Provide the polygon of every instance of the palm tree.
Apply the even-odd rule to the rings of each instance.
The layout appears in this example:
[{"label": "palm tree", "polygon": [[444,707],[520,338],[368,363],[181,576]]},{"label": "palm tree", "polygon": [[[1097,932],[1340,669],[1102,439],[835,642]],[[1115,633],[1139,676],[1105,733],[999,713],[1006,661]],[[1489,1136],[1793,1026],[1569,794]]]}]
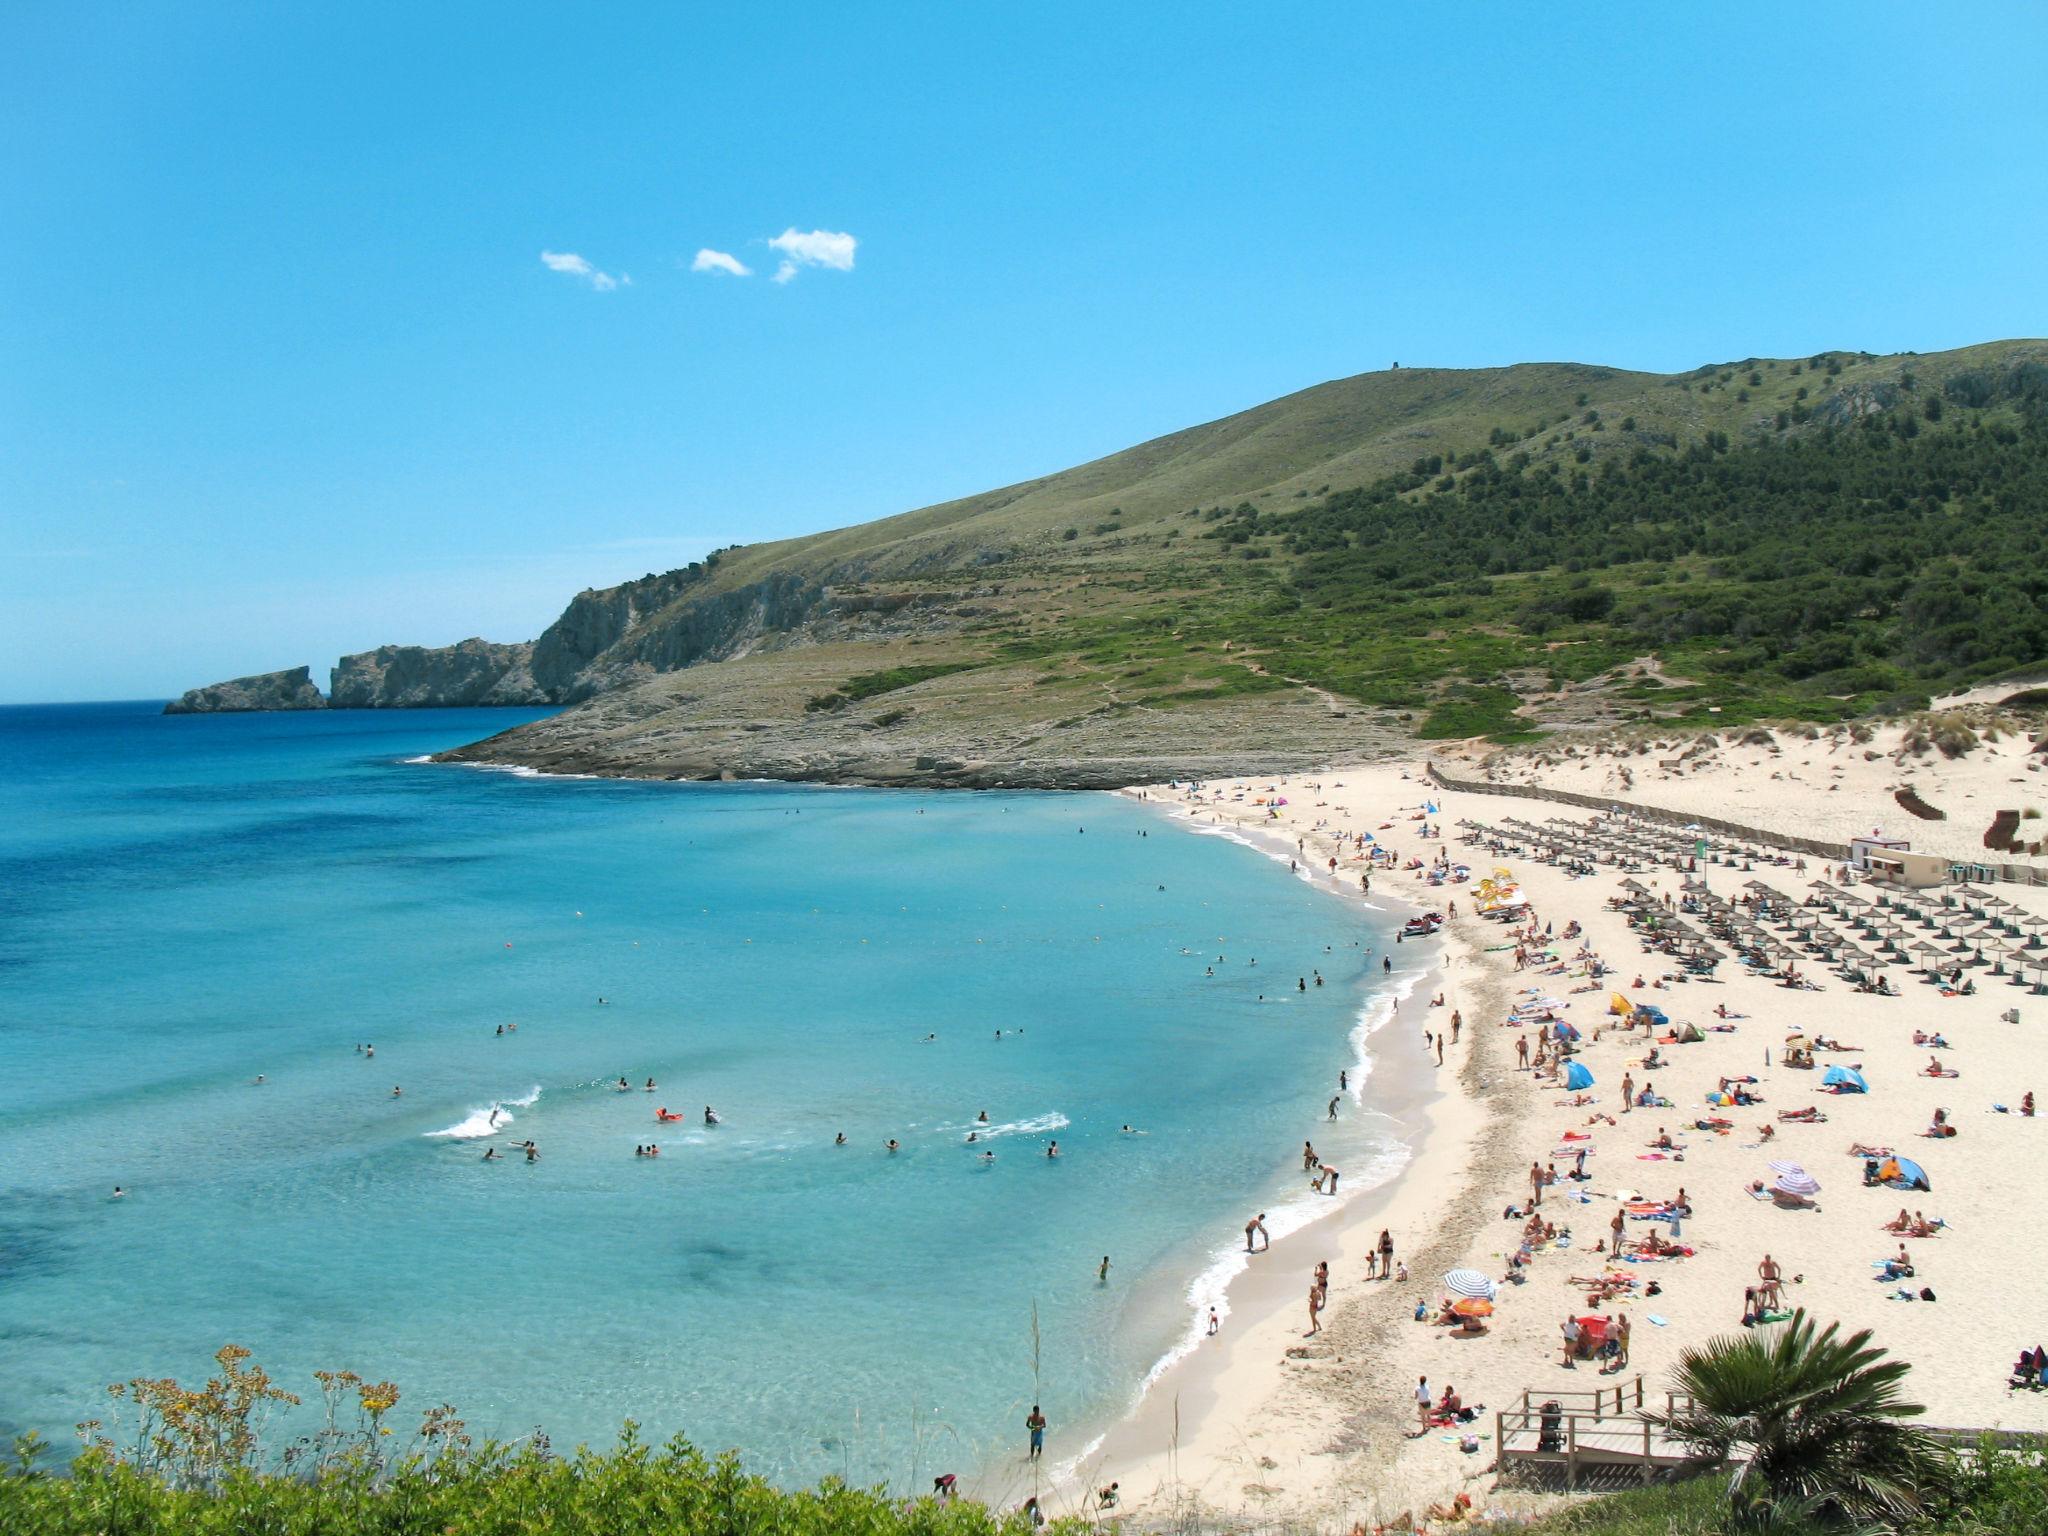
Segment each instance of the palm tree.
[{"label": "palm tree", "polygon": [[1902,1421],[1924,1412],[1899,1394],[1910,1366],[1872,1345],[1869,1329],[1842,1340],[1835,1322],[1819,1333],[1802,1308],[1774,1337],[1755,1333],[1719,1338],[1682,1353],[1674,1382],[1674,1399],[1687,1405],[1655,1418],[1677,1438],[1719,1458],[1740,1458],[1730,1486],[1730,1502],[1741,1524],[1765,1526],[1819,1512],[1859,1521],[1894,1521],[1919,1509],[1921,1488],[1944,1467],[1944,1454],[1928,1435]]}]

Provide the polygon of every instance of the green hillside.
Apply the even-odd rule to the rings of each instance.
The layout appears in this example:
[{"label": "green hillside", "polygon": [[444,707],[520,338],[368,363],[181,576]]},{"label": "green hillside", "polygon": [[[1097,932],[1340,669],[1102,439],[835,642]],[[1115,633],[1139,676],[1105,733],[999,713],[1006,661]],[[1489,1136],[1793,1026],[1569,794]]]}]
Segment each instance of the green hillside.
[{"label": "green hillside", "polygon": [[[1898,705],[2048,659],[2039,532],[2048,511],[2048,342],[2014,340],[1939,354],[1748,359],[1666,376],[1560,363],[1484,370],[1396,369],[1334,382],[1038,480],[848,529],[732,551],[657,588],[661,601],[591,666],[612,703],[595,718],[535,729],[512,745],[578,737],[586,766],[644,765],[649,741],[692,772],[706,765],[703,664],[745,656],[750,698],[776,699],[784,675],[810,680],[798,709],[812,734],[864,730],[825,753],[994,759],[1027,751],[1100,753],[1134,714],[1175,714],[1157,733],[1230,752],[1257,735],[1258,701],[1328,710],[1363,731],[1513,738],[1558,725],[1649,718],[1725,723],[1764,716],[1826,719]],[[746,726],[777,765],[809,758],[779,703]],[[886,688],[845,683],[872,674],[910,679]],[[1230,740],[1209,741],[1212,709]]]}]

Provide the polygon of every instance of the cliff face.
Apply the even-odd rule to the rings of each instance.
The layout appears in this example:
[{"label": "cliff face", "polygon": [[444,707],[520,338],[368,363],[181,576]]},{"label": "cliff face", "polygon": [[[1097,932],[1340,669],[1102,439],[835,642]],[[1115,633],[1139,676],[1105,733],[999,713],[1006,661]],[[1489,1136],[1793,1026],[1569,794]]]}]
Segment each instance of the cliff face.
[{"label": "cliff face", "polygon": [[555,702],[535,684],[531,671],[533,643],[500,644],[473,638],[448,647],[388,646],[344,657],[332,672],[331,705],[337,708],[399,708],[539,704]]},{"label": "cliff face", "polygon": [[707,574],[702,566],[579,594],[536,641],[506,644],[474,638],[448,647],[388,646],[344,657],[332,673],[332,705],[338,708],[397,708],[560,704],[578,702],[630,682],[695,664],[744,654],[762,644],[786,643],[802,626],[841,607],[849,617],[867,611],[858,598],[833,604],[821,583],[794,573],[777,573],[759,582],[709,595],[698,592]]},{"label": "cliff face", "polygon": [[164,714],[180,714],[320,709],[328,707],[328,702],[310,680],[310,667],[304,667],[248,676],[189,690],[179,699],[165,705]]}]

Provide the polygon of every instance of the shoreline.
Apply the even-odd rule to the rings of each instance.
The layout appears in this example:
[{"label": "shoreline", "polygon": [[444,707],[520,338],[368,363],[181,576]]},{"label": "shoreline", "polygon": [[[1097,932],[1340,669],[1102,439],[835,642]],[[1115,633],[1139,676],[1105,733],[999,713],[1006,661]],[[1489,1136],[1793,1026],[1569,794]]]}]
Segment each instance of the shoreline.
[{"label": "shoreline", "polygon": [[[1470,1150],[1488,1117],[1429,1058],[1419,1032],[1447,1020],[1458,990],[1452,979],[1462,948],[1446,927],[1422,968],[1406,972],[1365,1011],[1385,1013],[1375,1023],[1362,1014],[1348,1102],[1363,1112],[1392,1122],[1405,1156],[1349,1198],[1272,1238],[1270,1245],[1229,1277],[1219,1309],[1224,1324],[1213,1342],[1196,1334],[1149,1372],[1128,1410],[1061,1468],[1046,1503],[1050,1509],[1087,1514],[1096,1488],[1117,1480],[1127,1509],[1148,1516],[1254,1504],[1273,1514],[1262,1476],[1277,1464],[1256,1452],[1257,1422],[1305,1375],[1350,1357],[1351,1345],[1332,1342],[1344,1323],[1355,1323],[1367,1297],[1380,1309],[1412,1306],[1420,1285],[1355,1280],[1380,1228],[1396,1231],[1396,1258],[1427,1252],[1438,1238],[1428,1207]],[[1416,891],[1374,889],[1368,896],[1308,859],[1279,829],[1247,824],[1221,810],[1206,824],[1192,805],[1151,798],[1149,787],[1120,791],[1191,835],[1226,837],[1279,862],[1299,862],[1298,877],[1368,921],[1395,929],[1421,908]],[[1331,1262],[1331,1293],[1320,1338],[1301,1338],[1305,1284],[1318,1257]],[[1417,1030],[1413,1050],[1384,1049],[1403,1025]],[[1190,1286],[1191,1322],[1199,1329],[1201,1305]],[[1446,996],[1443,1011],[1428,1006],[1432,991]],[[1387,934],[1379,930],[1373,949],[1386,954]],[[1319,1509],[1324,1500],[1316,1493],[1301,1508]],[[1462,1036],[1461,1053],[1477,1038]]]}]

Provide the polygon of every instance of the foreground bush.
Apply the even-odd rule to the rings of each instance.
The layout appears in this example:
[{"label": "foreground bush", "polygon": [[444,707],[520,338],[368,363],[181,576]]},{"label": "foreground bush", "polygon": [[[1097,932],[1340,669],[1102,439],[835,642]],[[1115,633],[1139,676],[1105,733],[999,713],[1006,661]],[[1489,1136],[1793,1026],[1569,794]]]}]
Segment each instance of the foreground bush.
[{"label": "foreground bush", "polygon": [[391,1413],[401,1394],[396,1386],[344,1372],[319,1372],[320,1426],[274,1451],[263,1442],[267,1413],[301,1403],[232,1344],[218,1352],[219,1373],[195,1389],[169,1379],[139,1378],[108,1388],[111,1419],[79,1426],[87,1447],[63,1477],[52,1472],[48,1450],[32,1435],[17,1444],[14,1466],[0,1480],[0,1536],[556,1536],[826,1536],[1022,1536],[1035,1527],[1024,1512],[1002,1516],[970,1501],[905,1500],[829,1479],[813,1489],[790,1493],[743,1471],[733,1452],[710,1459],[679,1437],[657,1450],[641,1442],[629,1421],[616,1449],[558,1457],[541,1434],[518,1446],[474,1446],[451,1407],[429,1409],[408,1449],[394,1455]]},{"label": "foreground bush", "polygon": [[532,1446],[514,1452],[486,1449],[450,1467],[408,1462],[375,1477],[343,1469],[312,1478],[239,1470],[207,1488],[177,1488],[153,1474],[89,1451],[65,1477],[22,1473],[0,1478],[0,1530],[11,1536],[494,1536],[697,1536],[828,1536],[1019,1536],[1030,1527],[1024,1516],[998,1517],[974,1502],[905,1501],[828,1481],[813,1490],[788,1493],[743,1472],[731,1453],[712,1461],[679,1440],[657,1451],[629,1440],[618,1449],[559,1458]]}]

